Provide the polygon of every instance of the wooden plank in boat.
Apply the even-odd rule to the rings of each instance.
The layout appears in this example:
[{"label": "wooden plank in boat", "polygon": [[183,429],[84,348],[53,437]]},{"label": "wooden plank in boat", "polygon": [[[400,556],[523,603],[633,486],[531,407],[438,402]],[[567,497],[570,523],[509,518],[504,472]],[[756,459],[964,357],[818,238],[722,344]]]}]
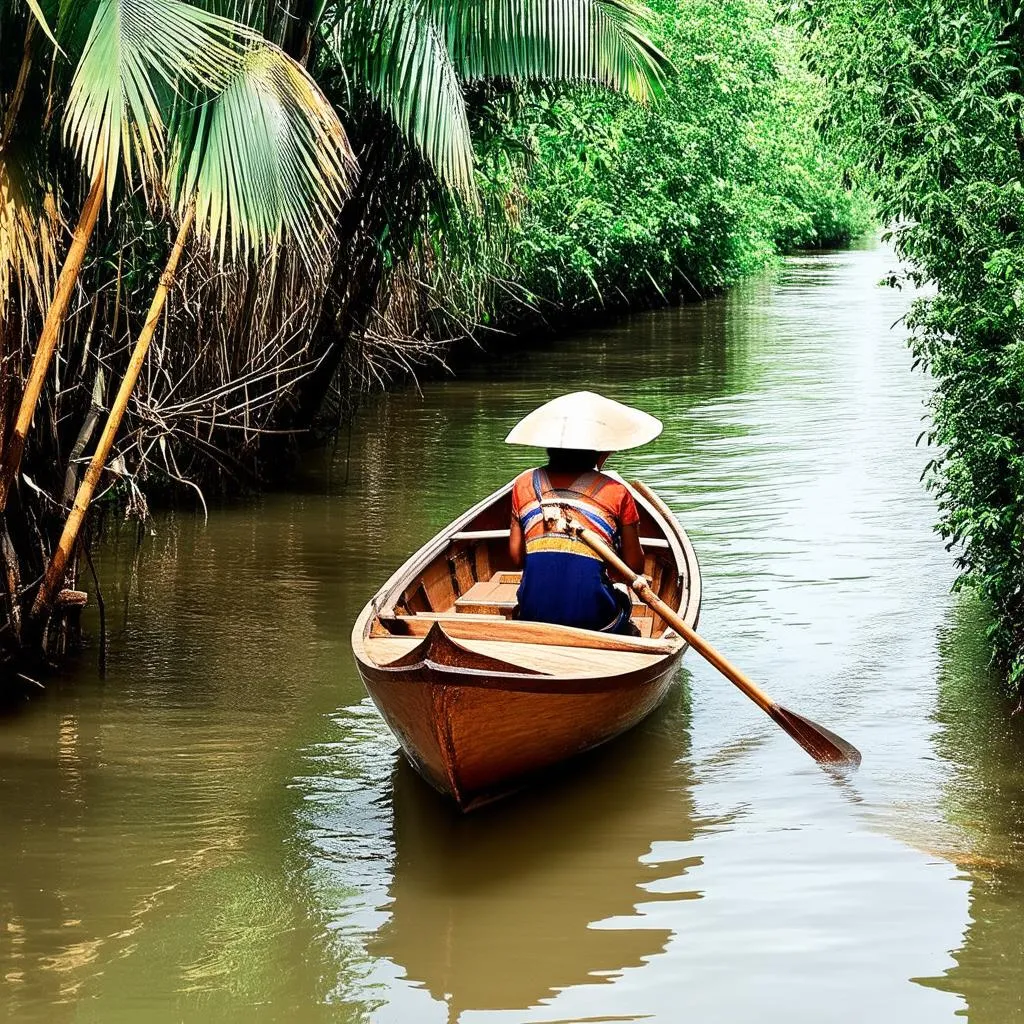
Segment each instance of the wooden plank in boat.
[{"label": "wooden plank in boat", "polygon": [[475,566],[477,579],[489,579],[492,573],[488,545],[481,543],[475,546],[473,550],[474,552]]},{"label": "wooden plank in boat", "polygon": [[457,589],[460,595],[465,593],[475,585],[476,581],[473,564],[466,550],[458,550],[449,559],[452,575],[456,583]]},{"label": "wooden plank in boat", "polygon": [[365,642],[364,651],[371,661],[379,665],[384,665],[408,653],[422,642],[422,637],[398,637],[389,635],[382,637],[372,637]]},{"label": "wooden plank in boat", "polygon": [[[555,645],[534,645],[481,640],[461,639],[457,643],[473,652],[523,667],[527,670],[561,678],[580,678],[601,677],[629,672],[652,665],[664,658],[661,653],[606,650],[585,650],[580,648]],[[366,645],[366,652],[375,663],[385,666],[413,650],[422,640],[418,637],[387,637],[371,639]]]},{"label": "wooden plank in boat", "polygon": [[462,639],[458,643],[472,651],[561,678],[588,677],[600,677],[628,672],[654,664],[663,659],[662,654],[604,650],[592,650],[554,645],[534,645]]},{"label": "wooden plank in boat", "polygon": [[[503,620],[501,616],[493,613],[474,613],[456,612],[450,610],[443,612],[426,612],[416,613],[416,618],[421,620],[449,622],[456,617],[460,620],[467,620],[480,622],[493,623]],[[382,635],[393,635],[385,631]]]},{"label": "wooden plank in boat", "polygon": [[669,640],[637,638],[560,626],[506,619],[496,616],[473,616],[457,613],[448,615],[381,616],[382,627],[374,626],[371,635],[381,636],[380,627],[396,635],[424,637],[435,621],[443,622],[445,631],[455,639],[499,640],[503,642],[567,646],[587,649],[633,651],[643,653],[672,654],[682,646],[682,642],[677,636]]},{"label": "wooden plank in boat", "polygon": [[473,587],[454,602],[454,606],[459,612],[474,613],[483,613],[492,612],[502,614],[512,614],[518,603],[517,593],[519,581],[506,583],[503,578],[508,574],[499,572],[494,574],[490,580],[476,583]]}]

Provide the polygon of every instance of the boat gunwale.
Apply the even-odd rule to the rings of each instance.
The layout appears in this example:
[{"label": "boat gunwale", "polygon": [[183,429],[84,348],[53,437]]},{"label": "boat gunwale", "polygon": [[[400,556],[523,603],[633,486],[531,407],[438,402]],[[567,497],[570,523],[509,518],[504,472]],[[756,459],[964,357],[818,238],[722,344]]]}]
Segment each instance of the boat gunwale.
[{"label": "boat gunwale", "polygon": [[[410,555],[381,586],[364,606],[353,627],[352,636],[353,652],[361,668],[376,669],[382,667],[370,658],[366,647],[374,620],[386,616],[412,619],[416,616],[397,616],[394,607],[398,594],[440,557],[463,527],[504,497],[514,486],[514,478],[462,513]],[[686,590],[685,607],[679,607],[679,613],[691,626],[696,627],[700,609],[702,585],[700,567],[692,543],[676,517],[657,494],[644,485],[630,484],[614,473],[610,475],[627,486],[631,494],[653,520],[663,539],[667,540],[676,566],[677,578],[683,580]],[[683,653],[688,645],[669,626],[660,637],[636,639],[648,641],[649,646],[637,644],[635,653],[662,654],[664,659],[671,659]],[[674,645],[672,650],[652,650],[652,642]],[[573,630],[583,640],[594,631]],[[589,649],[585,643],[579,643],[580,650]],[[543,630],[544,623],[530,623]],[[551,627],[553,631],[570,627]],[[627,642],[633,638],[621,637]]]}]

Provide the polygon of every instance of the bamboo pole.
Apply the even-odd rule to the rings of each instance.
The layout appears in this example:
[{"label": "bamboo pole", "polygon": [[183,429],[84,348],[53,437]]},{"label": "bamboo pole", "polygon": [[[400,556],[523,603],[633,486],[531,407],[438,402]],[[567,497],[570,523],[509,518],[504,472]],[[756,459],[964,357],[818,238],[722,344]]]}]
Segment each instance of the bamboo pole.
[{"label": "bamboo pole", "polygon": [[194,220],[195,208],[192,204],[184,217],[154,297],[145,323],[141,331],[95,451],[77,492],[58,544],[47,567],[31,611],[31,619],[38,623],[48,618],[64,578],[65,572],[85,517],[143,365],[150,344],[163,311],[168,293],[174,282],[179,261]]},{"label": "bamboo pole", "polygon": [[0,514],[5,510],[11,486],[18,472],[26,440],[70,300],[79,277],[89,242],[94,230],[103,201],[106,179],[105,168],[101,165],[95,176],[74,232],[72,242],[60,273],[52,301],[49,307],[20,403],[17,418],[0,460]]}]

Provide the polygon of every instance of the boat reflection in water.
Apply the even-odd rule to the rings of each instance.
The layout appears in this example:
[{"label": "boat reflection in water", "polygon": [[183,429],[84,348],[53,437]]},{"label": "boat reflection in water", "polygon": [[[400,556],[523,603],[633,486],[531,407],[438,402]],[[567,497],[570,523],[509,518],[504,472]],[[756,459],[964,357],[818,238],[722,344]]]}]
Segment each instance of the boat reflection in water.
[{"label": "boat reflection in water", "polygon": [[527,1009],[564,988],[608,981],[663,951],[673,932],[647,922],[642,905],[656,901],[700,898],[688,874],[702,862],[687,845],[698,830],[692,802],[685,697],[678,686],[670,692],[668,704],[630,734],[572,764],[547,784],[466,817],[426,786],[403,760],[394,773],[394,873],[389,893],[391,918],[370,941],[369,953],[395,962],[414,986],[426,988],[435,1000],[447,1002],[450,1022],[466,1010]]}]

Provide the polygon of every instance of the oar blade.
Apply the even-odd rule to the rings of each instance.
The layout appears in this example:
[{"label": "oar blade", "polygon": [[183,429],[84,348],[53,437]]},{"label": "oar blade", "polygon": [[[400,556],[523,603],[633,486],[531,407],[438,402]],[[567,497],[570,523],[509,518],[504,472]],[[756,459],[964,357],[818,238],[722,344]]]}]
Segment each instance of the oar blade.
[{"label": "oar blade", "polygon": [[768,711],[772,718],[819,763],[855,768],[861,764],[861,754],[854,746],[828,729],[805,717],[776,704]]}]

